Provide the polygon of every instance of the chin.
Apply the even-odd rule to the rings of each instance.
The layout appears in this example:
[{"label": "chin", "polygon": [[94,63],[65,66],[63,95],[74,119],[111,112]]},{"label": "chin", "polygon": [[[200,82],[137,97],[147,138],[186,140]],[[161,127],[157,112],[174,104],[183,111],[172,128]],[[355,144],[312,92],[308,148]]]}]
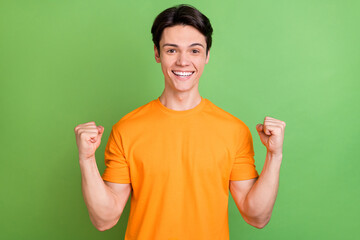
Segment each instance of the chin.
[{"label": "chin", "polygon": [[173,86],[176,91],[182,92],[186,92],[191,91],[195,88],[196,88],[197,85],[195,84],[184,86],[176,86],[176,84],[173,85]]}]

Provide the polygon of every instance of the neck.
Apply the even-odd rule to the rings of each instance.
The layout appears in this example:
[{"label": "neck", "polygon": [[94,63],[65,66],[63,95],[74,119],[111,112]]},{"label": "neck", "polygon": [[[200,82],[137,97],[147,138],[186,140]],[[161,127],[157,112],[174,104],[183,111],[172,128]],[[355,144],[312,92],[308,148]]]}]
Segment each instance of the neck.
[{"label": "neck", "polygon": [[191,109],[197,106],[201,101],[201,97],[199,91],[193,92],[170,92],[165,90],[167,89],[164,89],[164,90],[160,97],[160,102],[166,107],[173,110],[182,111]]}]

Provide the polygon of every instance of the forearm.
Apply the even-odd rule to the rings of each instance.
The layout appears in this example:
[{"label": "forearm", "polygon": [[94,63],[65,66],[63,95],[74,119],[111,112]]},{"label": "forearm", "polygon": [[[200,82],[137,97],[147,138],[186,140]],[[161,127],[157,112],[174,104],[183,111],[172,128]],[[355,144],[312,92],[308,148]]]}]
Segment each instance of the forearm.
[{"label": "forearm", "polygon": [[264,166],[260,175],[258,179],[253,186],[247,195],[244,201],[243,208],[243,214],[249,222],[253,222],[262,226],[266,225],[270,219],[275,202],[278,191],[279,179],[280,168],[282,160],[282,155],[273,155],[268,152],[265,161]]},{"label": "forearm", "polygon": [[100,230],[105,230],[111,227],[116,223],[120,216],[122,211],[118,207],[116,196],[112,193],[111,189],[105,184],[99,173],[95,158],[92,159],[82,160],[79,161],[80,165],[82,180],[82,191],[85,203],[88,209],[90,218],[95,227]]}]

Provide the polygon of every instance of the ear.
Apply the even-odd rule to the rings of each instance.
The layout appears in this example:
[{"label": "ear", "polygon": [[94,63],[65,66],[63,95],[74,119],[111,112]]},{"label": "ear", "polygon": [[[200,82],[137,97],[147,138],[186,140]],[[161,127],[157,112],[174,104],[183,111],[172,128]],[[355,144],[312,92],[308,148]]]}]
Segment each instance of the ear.
[{"label": "ear", "polygon": [[162,62],[160,60],[160,55],[158,50],[155,45],[154,43],[154,49],[155,59],[157,63],[158,63]]},{"label": "ear", "polygon": [[206,65],[209,61],[210,53],[210,50],[208,50],[208,51],[205,63]]}]

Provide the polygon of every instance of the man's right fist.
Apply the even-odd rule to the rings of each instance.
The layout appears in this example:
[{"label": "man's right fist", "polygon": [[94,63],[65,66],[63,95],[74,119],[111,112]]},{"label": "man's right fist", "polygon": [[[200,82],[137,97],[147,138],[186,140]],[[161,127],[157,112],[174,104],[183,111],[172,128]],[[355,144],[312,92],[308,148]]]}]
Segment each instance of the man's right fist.
[{"label": "man's right fist", "polygon": [[75,127],[74,131],[76,136],[76,141],[79,153],[79,159],[82,160],[88,159],[94,157],[96,149],[98,148],[101,142],[101,138],[103,134],[104,130],[104,127],[100,126],[96,126],[95,122],[89,122],[87,123],[81,124]]}]

